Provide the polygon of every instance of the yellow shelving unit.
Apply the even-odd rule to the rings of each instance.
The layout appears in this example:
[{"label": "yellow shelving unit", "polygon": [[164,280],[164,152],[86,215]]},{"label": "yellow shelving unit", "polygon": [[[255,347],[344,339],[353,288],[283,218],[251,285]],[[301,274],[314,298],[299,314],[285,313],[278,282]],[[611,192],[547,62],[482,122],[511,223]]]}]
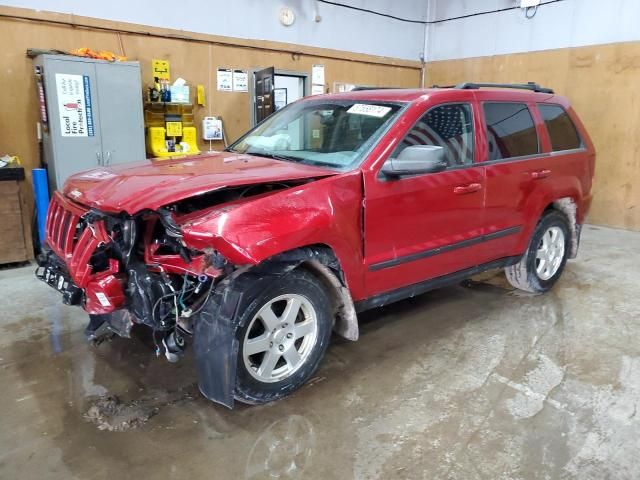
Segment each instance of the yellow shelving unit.
[{"label": "yellow shelving unit", "polygon": [[[164,102],[146,102],[144,108],[146,132],[146,149],[148,154],[160,158],[166,158],[200,153],[197,144],[197,132],[194,123],[193,104]],[[170,150],[172,144],[174,152]]]}]

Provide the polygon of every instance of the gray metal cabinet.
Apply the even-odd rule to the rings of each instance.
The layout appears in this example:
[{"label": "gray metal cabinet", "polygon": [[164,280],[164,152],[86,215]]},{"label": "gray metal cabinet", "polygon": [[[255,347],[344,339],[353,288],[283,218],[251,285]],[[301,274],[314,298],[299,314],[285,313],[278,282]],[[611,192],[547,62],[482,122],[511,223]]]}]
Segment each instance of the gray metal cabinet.
[{"label": "gray metal cabinet", "polygon": [[79,57],[56,55],[41,55],[34,59],[36,73],[40,73],[44,84],[47,118],[42,130],[42,136],[45,160],[48,167],[50,189],[62,188],[66,179],[72,174],[99,166],[106,166],[145,159],[145,146],[140,67],[138,62],[109,62]]}]

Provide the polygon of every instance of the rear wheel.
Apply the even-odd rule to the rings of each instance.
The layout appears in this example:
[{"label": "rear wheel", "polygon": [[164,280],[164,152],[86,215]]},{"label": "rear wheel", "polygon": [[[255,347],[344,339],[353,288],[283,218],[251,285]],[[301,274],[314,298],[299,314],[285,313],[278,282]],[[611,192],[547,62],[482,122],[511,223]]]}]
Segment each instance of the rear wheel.
[{"label": "rear wheel", "polygon": [[255,296],[243,311],[238,336],[239,346],[235,395],[240,402],[255,404],[264,403],[281,398],[303,385],[316,370],[326,350],[331,333],[333,320],[330,306],[331,302],[321,282],[306,270],[298,269],[278,278]]},{"label": "rear wheel", "polygon": [[570,236],[569,224],[565,215],[557,211],[552,210],[544,214],[533,233],[527,250],[519,262],[505,269],[507,280],[516,288],[533,293],[542,293],[550,290],[562,274],[568,257]]}]

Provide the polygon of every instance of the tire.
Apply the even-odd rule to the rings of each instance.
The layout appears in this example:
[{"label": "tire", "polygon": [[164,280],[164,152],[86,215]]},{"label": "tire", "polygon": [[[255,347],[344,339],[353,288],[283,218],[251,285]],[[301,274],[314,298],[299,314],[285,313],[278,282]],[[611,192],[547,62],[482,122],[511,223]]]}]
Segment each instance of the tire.
[{"label": "tire", "polygon": [[333,325],[333,318],[330,299],[321,281],[304,269],[296,269],[276,279],[263,290],[253,295],[241,310],[237,337],[239,342],[234,399],[247,404],[263,404],[282,398],[302,386],[316,371],[327,349]]},{"label": "tire", "polygon": [[560,277],[565,267],[570,249],[570,227],[566,216],[560,212],[551,209],[543,215],[533,233],[527,250],[518,263],[505,268],[506,277],[510,284],[518,289],[532,293],[543,293],[551,289]]}]

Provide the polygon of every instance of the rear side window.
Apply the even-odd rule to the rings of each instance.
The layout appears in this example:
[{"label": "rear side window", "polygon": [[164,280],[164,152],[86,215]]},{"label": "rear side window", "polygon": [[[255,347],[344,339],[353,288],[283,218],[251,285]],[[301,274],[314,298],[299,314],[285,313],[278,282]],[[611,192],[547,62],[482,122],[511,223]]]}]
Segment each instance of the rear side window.
[{"label": "rear side window", "polygon": [[489,160],[496,160],[533,155],[539,153],[538,137],[533,119],[527,105],[523,103],[485,103],[483,107],[487,126],[487,135],[489,154]]},{"label": "rear side window", "polygon": [[571,119],[564,109],[558,105],[540,104],[538,107],[547,129],[551,142],[553,151],[559,151],[577,149],[581,147],[582,143],[575,126]]},{"label": "rear side window", "polygon": [[416,145],[431,145],[443,147],[447,161],[449,167],[458,167],[472,164],[474,141],[472,113],[471,106],[465,103],[459,104],[447,104],[434,107],[427,112],[413,127],[400,143],[391,157],[397,157],[406,147]]}]

